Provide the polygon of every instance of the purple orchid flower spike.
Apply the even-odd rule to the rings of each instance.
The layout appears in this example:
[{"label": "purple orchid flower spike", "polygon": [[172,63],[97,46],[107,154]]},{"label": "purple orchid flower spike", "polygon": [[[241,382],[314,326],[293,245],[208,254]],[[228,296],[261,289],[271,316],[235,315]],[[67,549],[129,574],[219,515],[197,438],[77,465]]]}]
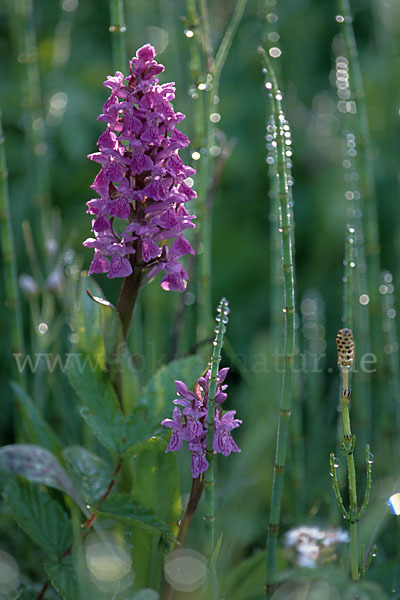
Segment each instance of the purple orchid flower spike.
[{"label": "purple orchid flower spike", "polygon": [[152,277],[163,270],[162,289],[183,292],[187,287],[188,275],[179,261],[184,255],[194,254],[194,250],[183,234],[184,230],[194,227],[194,216],[187,211],[185,204],[197,196],[189,184],[195,170],[185,165],[179,155],[179,150],[189,145],[189,139],[177,129],[177,125],[185,116],[173,110],[171,103],[175,96],[175,87],[173,83],[160,84],[157,77],[164,69],[163,65],[157,63],[155,49],[149,43],[138,50],[135,57],[130,61],[130,75],[126,78],[120,72],[108,77],[103,85],[112,91],[98,119],[106,123],[106,128],[97,141],[99,152],[88,155],[90,159],[100,164],[101,168],[92,186],[98,196],[87,203],[89,213],[95,217],[92,223],[93,236],[82,244],[95,250],[88,274],[106,273],[109,278],[128,277],[136,270],[149,270],[148,276]]},{"label": "purple orchid flower spike", "polygon": [[[192,456],[191,463],[192,478],[197,478],[208,469],[209,464],[206,457],[207,419],[209,384],[211,371],[208,371],[205,376],[199,378],[193,391],[189,390],[184,382],[177,380],[175,382],[178,398],[174,400],[173,419],[164,419],[160,424],[171,429],[172,433],[166,452],[182,449],[183,440],[187,442]],[[222,412],[221,404],[228,397],[224,391],[228,385],[222,385],[228,373],[229,368],[224,368],[219,371],[215,402],[214,438],[213,445],[214,453],[220,453],[227,457],[232,452],[241,452],[231,434],[232,430],[240,426],[242,421],[235,418],[236,411]]]}]

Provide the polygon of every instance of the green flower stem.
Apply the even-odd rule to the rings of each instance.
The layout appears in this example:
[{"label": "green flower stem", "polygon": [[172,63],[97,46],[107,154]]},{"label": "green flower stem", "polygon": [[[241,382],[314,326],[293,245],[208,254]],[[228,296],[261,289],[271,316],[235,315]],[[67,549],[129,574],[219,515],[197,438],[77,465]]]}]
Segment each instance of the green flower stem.
[{"label": "green flower stem", "polygon": [[119,314],[121,321],[123,338],[125,342],[128,336],[135,304],[137,300],[143,275],[142,270],[137,268],[133,264],[133,273],[124,279],[121,288],[119,299],[117,305],[117,311]]},{"label": "green flower stem", "polygon": [[111,34],[112,44],[113,68],[124,73],[127,68],[126,32],[126,27],[124,17],[124,0],[110,0],[110,25],[109,30]]},{"label": "green flower stem", "polygon": [[[217,387],[219,367],[221,359],[221,354],[228,318],[229,306],[226,300],[222,299],[218,305],[216,322],[217,320],[216,335],[213,344],[213,348],[210,366],[211,370],[208,399],[207,426],[206,455],[209,466],[205,474],[205,513],[204,517],[205,521],[206,537],[206,556],[210,562],[214,552],[215,544],[215,504],[214,489],[215,483],[214,479],[213,456],[214,419],[215,417],[215,399]],[[211,575],[213,600],[218,600],[219,596],[215,564],[211,568]]]},{"label": "green flower stem", "polygon": [[[23,325],[17,278],[17,269],[15,248],[10,209],[8,182],[8,173],[6,161],[5,146],[5,139],[3,133],[1,114],[0,110],[0,213],[1,243],[4,277],[6,299],[7,305],[11,315],[10,322],[11,350],[12,354],[24,353]],[[12,359],[12,366],[13,376],[22,381],[25,377],[25,373],[20,374],[16,368],[16,363]]]},{"label": "green flower stem", "polygon": [[275,590],[276,584],[276,562],[277,542],[279,529],[284,477],[286,463],[288,430],[293,394],[293,368],[295,348],[295,302],[294,263],[293,259],[294,247],[292,204],[291,194],[289,190],[283,126],[285,119],[281,104],[282,97],[278,87],[275,75],[266,52],[261,47],[260,51],[268,78],[267,85],[270,90],[272,112],[275,124],[278,162],[279,196],[279,229],[281,240],[281,256],[284,283],[283,290],[284,334],[284,363],[282,377],[281,399],[276,444],[276,451],[266,551],[266,597],[271,597]]}]

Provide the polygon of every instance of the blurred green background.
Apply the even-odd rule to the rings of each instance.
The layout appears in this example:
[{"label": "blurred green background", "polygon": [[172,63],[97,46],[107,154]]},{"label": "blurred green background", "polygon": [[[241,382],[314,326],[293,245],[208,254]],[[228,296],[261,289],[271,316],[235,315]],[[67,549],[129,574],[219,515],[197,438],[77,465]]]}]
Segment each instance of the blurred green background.
[{"label": "blurred green background", "polygon": [[[220,500],[225,528],[226,562],[263,546],[271,481],[277,398],[276,375],[271,357],[270,210],[268,171],[265,161],[265,123],[269,110],[257,45],[270,45],[269,33],[279,31],[282,56],[274,61],[281,81],[287,117],[292,127],[296,242],[297,307],[310,288],[319,292],[321,336],[328,352],[317,381],[315,421],[320,432],[315,462],[299,462],[308,473],[299,510],[297,497],[299,472],[291,462],[283,520],[286,526],[315,516],[334,521],[327,456],[336,444],[336,404],[338,380],[334,339],[342,317],[342,290],[345,226],[347,221],[342,148],[343,122],[337,108],[334,68],[340,42],[334,4],[310,0],[249,0],[221,78],[218,137],[232,143],[232,151],[224,167],[213,206],[213,305],[226,295],[231,309],[228,336],[232,350],[223,359],[232,367],[230,403],[245,422],[237,436],[243,454],[231,457],[224,468]],[[45,144],[39,154],[49,170],[50,202],[59,218],[59,230],[52,226],[46,241],[41,238],[37,208],[32,194],[34,175],[25,137],[27,83],[24,62],[18,59],[18,30],[10,3],[0,2],[0,95],[8,165],[11,206],[19,273],[31,273],[22,233],[22,221],[30,221],[40,260],[43,243],[57,243],[57,282],[53,295],[56,335],[44,344],[26,297],[22,298],[27,351],[66,352],[71,342],[71,301],[65,297],[65,282],[90,265],[91,252],[80,245],[90,234],[90,217],[85,212],[97,166],[85,157],[96,150],[96,141],[104,127],[96,119],[108,94],[101,84],[112,69],[108,1],[42,0],[34,2],[34,18],[37,40]],[[373,145],[382,265],[394,273],[396,284],[399,280],[400,237],[398,195],[399,178],[398,153],[400,94],[400,9],[397,0],[354,0],[352,4]],[[166,70],[161,81],[176,81],[177,93],[174,108],[188,115],[181,128],[191,138],[193,134],[193,101],[188,92],[192,83],[187,60],[193,40],[186,38],[180,17],[188,14],[184,0],[125,0],[128,55],[132,56],[143,43],[153,43]],[[180,296],[163,292],[156,281],[144,291],[141,306],[142,323],[141,342],[142,382],[173,353],[172,347]],[[63,374],[43,374],[40,385],[32,392],[67,444],[82,441],[74,395]],[[0,367],[2,408],[0,415],[0,433],[3,444],[15,442],[9,381],[11,370],[9,320],[3,282],[0,278],[0,325],[2,334]],[[232,11],[231,0],[210,1],[213,43],[218,44]],[[190,351],[195,341],[193,324],[196,290],[189,282],[184,308],[187,331],[179,348],[181,355]],[[99,276],[95,277],[110,301],[117,301],[120,282]],[[378,468],[382,478],[397,478],[398,466],[386,462]],[[311,428],[304,413],[298,413],[298,431],[308,436]],[[390,557],[400,538],[397,530],[396,540],[386,540],[385,557]],[[310,381],[300,376],[298,397],[303,399]],[[303,348],[301,315],[298,319],[298,348]],[[279,16],[277,24],[269,15]]]}]

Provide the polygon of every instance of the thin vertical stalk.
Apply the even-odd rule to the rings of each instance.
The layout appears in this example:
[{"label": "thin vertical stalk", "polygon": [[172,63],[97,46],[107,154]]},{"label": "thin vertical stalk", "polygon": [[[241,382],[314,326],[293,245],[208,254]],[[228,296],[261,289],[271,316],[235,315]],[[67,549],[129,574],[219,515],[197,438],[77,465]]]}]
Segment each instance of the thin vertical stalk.
[{"label": "thin vertical stalk", "polygon": [[345,258],[344,291],[344,296],[343,301],[344,303],[343,320],[344,327],[353,330],[353,289],[354,285],[353,280],[353,274],[355,265],[354,258],[354,237],[355,229],[347,224],[346,230],[345,253]]},{"label": "thin vertical stalk", "polygon": [[[221,355],[229,312],[228,302],[223,298],[220,302],[218,307],[216,320],[217,324],[210,365],[210,379],[208,399],[207,424],[206,455],[209,466],[205,474],[204,484],[205,492],[205,513],[204,517],[205,521],[206,537],[206,555],[209,561],[212,559],[215,546],[215,502],[214,491],[215,483],[214,479],[213,448],[215,408],[215,399],[217,387],[219,367],[221,359]],[[213,600],[218,600],[219,596],[218,591],[218,584],[215,563],[211,567],[211,587],[213,596]]]},{"label": "thin vertical stalk", "polygon": [[[338,6],[339,14],[336,18],[343,33],[348,61],[349,73],[349,87],[353,101],[348,103],[354,131],[357,148],[355,159],[360,176],[359,187],[361,199],[362,217],[364,222],[365,242],[366,279],[367,285],[366,298],[369,305],[370,327],[372,342],[371,346],[377,358],[377,371],[378,377],[376,384],[380,387],[381,383],[380,379],[383,374],[383,339],[380,322],[380,302],[377,283],[380,275],[380,249],[378,223],[378,213],[374,185],[374,174],[371,142],[362,76],[353,26],[353,19],[349,0],[338,0]],[[368,423],[371,419],[371,400],[372,400],[370,379],[368,374],[362,373],[361,383],[363,389],[359,391],[367,394],[362,410],[363,429],[367,432]],[[360,340],[362,352],[372,352],[363,348],[369,340]],[[362,320],[361,325],[366,335],[368,333]],[[361,320],[366,317],[360,314]]]},{"label": "thin vertical stalk", "polygon": [[110,0],[110,25],[109,30],[111,34],[112,42],[112,46],[113,68],[117,71],[124,72],[127,67],[126,33],[126,28],[124,14],[124,0]]},{"label": "thin vertical stalk", "polygon": [[233,39],[242,18],[246,6],[247,0],[238,0],[236,4],[229,24],[222,39],[217,51],[214,63],[214,72],[213,76],[214,86],[214,94],[218,96],[220,76],[231,47]]},{"label": "thin vertical stalk", "polygon": [[[11,350],[13,354],[24,354],[23,324],[17,279],[17,269],[15,248],[10,209],[8,182],[8,173],[6,161],[5,146],[5,139],[2,126],[1,111],[0,112],[0,213],[1,243],[6,300],[11,315],[10,324]],[[12,362],[12,370],[15,377],[20,380],[24,378],[24,374],[17,371],[14,359]]]},{"label": "thin vertical stalk", "polygon": [[275,122],[278,163],[279,195],[279,231],[281,239],[281,257],[284,283],[283,290],[284,336],[284,364],[282,378],[281,399],[276,444],[276,449],[269,522],[266,549],[266,597],[271,597],[276,587],[276,559],[277,543],[280,521],[283,486],[287,452],[287,441],[293,394],[293,368],[295,348],[295,296],[293,252],[294,252],[292,201],[288,184],[285,143],[283,124],[285,118],[281,105],[282,95],[278,88],[277,82],[267,54],[261,47],[260,50],[268,79],[265,87],[270,90],[272,112]]},{"label": "thin vertical stalk", "polygon": [[380,307],[377,295],[374,291],[376,287],[376,282],[379,276],[379,255],[380,251],[376,202],[374,190],[374,175],[372,161],[371,141],[370,136],[363,83],[353,25],[353,19],[349,0],[338,0],[339,15],[338,19],[343,32],[349,64],[350,86],[354,95],[357,113],[357,117],[354,121],[358,140],[358,151],[360,155],[361,179],[361,192],[365,202],[366,220],[366,256],[370,269],[369,284],[370,293],[374,295],[375,304],[374,308]]},{"label": "thin vertical stalk", "polygon": [[[38,210],[43,241],[47,240],[51,231],[49,188],[49,172],[47,154],[48,149],[45,137],[45,127],[42,110],[42,104],[36,35],[34,23],[33,6],[32,0],[16,0],[10,3],[10,11],[15,17],[17,40],[18,62],[25,66],[24,72],[21,78],[23,83],[22,88],[23,107],[25,111],[25,129],[33,166],[32,198],[32,203]],[[46,243],[42,249],[46,252]]]},{"label": "thin vertical stalk", "polygon": [[349,403],[350,399],[349,386],[349,367],[341,366],[341,394],[342,412],[343,428],[344,446],[347,456],[348,482],[349,492],[349,518],[350,540],[350,556],[352,580],[357,581],[359,577],[358,568],[358,549],[357,526],[357,499],[356,478],[354,456],[354,437],[352,437],[349,410]]},{"label": "thin vertical stalk", "polygon": [[231,19],[214,58],[211,37],[211,30],[206,0],[200,0],[201,21],[198,17],[195,0],[188,0],[187,5],[190,26],[194,34],[197,48],[192,46],[191,68],[194,87],[192,97],[196,102],[194,115],[196,139],[199,150],[198,173],[198,190],[197,210],[199,234],[198,239],[198,244],[201,249],[199,258],[197,316],[197,342],[201,343],[205,339],[210,328],[212,317],[211,275],[212,255],[212,219],[210,189],[213,175],[213,164],[210,151],[214,137],[214,127],[210,117],[215,110],[219,100],[219,82],[221,73],[235,34],[244,10],[247,0],[237,0]]}]

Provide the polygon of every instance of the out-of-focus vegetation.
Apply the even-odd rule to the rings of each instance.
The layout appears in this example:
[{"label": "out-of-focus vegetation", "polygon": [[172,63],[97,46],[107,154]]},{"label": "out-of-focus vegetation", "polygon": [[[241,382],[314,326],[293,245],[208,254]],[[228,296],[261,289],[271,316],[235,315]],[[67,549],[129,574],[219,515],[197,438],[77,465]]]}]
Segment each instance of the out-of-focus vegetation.
[{"label": "out-of-focus vegetation", "polygon": [[[265,144],[265,124],[269,108],[257,45],[278,45],[283,53],[274,62],[282,85],[286,115],[292,127],[296,250],[297,344],[300,355],[322,354],[316,369],[300,368],[283,502],[282,531],[301,524],[340,525],[342,520],[334,501],[329,472],[329,452],[336,451],[339,379],[336,364],[335,336],[342,323],[345,225],[351,219],[344,168],[343,114],[339,111],[335,75],[335,60],[344,52],[334,4],[307,0],[249,0],[221,77],[217,144],[231,151],[223,167],[213,201],[212,272],[213,307],[223,295],[229,299],[231,312],[223,363],[231,366],[229,405],[244,422],[236,437],[242,452],[217,465],[218,531],[224,531],[219,562],[226,598],[262,598],[265,541],[271,485],[280,379],[271,317],[270,203]],[[21,52],[21,33],[16,14],[24,1],[0,3],[0,99],[9,177],[10,202],[19,274],[33,277],[21,292],[26,352],[63,356],[74,347],[76,333],[72,317],[79,274],[90,265],[91,252],[80,245],[90,232],[90,217],[85,212],[97,166],[85,157],[96,150],[96,141],[104,126],[96,120],[107,95],[101,83],[112,70],[108,1],[42,0],[34,2],[33,10],[40,75],[40,103],[33,121],[35,165],[23,129],[29,129],[29,86],[26,67],[32,57]],[[354,1],[352,6],[372,142],[382,267],[392,272],[395,289],[400,283],[400,217],[398,203],[400,9],[396,0]],[[376,462],[371,504],[360,528],[360,540],[367,546],[378,522],[377,553],[367,577],[384,589],[365,586],[366,598],[399,597],[391,589],[400,587],[399,552],[400,525],[387,512],[385,498],[397,489],[399,477],[398,454],[400,430],[389,422],[397,399],[392,373],[399,373],[397,342],[385,340],[381,363],[373,376],[372,421],[365,424],[356,409],[354,432],[368,430]],[[174,108],[187,114],[181,128],[192,140],[194,104],[188,58],[193,40],[184,34],[187,7],[183,0],[125,0],[128,56],[148,41],[156,46],[159,61],[167,66],[164,81],[176,81],[177,93]],[[192,352],[195,343],[196,288],[191,283],[183,296],[165,292],[155,282],[144,290],[137,313],[141,326],[130,339],[141,384],[166,360]],[[51,373],[42,360],[35,377],[28,376],[29,391],[65,445],[79,444],[102,453],[81,422],[74,392],[58,365]],[[16,366],[10,344],[10,314],[6,304],[4,281],[0,280],[1,374],[0,436],[3,445],[25,440],[9,383]],[[22,572],[38,583],[44,579],[40,557],[5,512],[0,521],[0,546],[16,558]],[[216,46],[232,13],[232,1],[210,2],[213,41]],[[49,207],[44,236],[38,208],[37,185],[38,169]],[[118,281],[95,277],[108,299],[115,304],[119,293]],[[182,492],[189,493],[191,484],[186,455],[180,458]],[[195,548],[203,528],[200,517],[194,524],[187,543]],[[374,316],[388,334],[387,311],[397,307],[397,300]],[[287,568],[291,559],[281,543],[279,566]],[[331,591],[337,575],[327,568],[323,575]],[[39,276],[29,240],[30,230],[38,254]],[[363,469],[364,449],[357,447],[356,463]],[[185,330],[177,345],[175,336],[184,318]],[[353,405],[364,401],[354,392]],[[277,30],[281,39],[270,37]]]}]

